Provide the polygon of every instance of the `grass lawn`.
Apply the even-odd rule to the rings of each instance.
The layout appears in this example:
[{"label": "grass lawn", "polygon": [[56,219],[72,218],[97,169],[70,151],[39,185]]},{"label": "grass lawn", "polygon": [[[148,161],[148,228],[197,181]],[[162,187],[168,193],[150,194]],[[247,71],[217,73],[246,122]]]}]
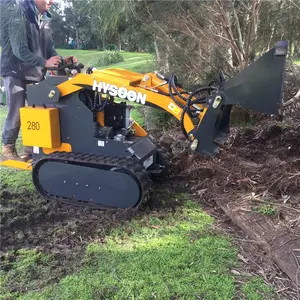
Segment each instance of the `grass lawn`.
[{"label": "grass lawn", "polygon": [[[100,69],[105,68],[121,68],[126,69],[132,71],[144,73],[154,71],[155,66],[154,65],[153,58],[151,54],[145,53],[120,52],[124,59],[124,61],[119,63],[100,68]],[[103,51],[81,50],[74,50],[58,49],[57,52],[62,56],[74,55],[77,59],[77,60],[85,65],[85,67],[95,66],[100,56],[104,53]]]},{"label": "grass lawn", "polygon": [[295,64],[299,65],[300,67],[300,58],[295,60]]}]

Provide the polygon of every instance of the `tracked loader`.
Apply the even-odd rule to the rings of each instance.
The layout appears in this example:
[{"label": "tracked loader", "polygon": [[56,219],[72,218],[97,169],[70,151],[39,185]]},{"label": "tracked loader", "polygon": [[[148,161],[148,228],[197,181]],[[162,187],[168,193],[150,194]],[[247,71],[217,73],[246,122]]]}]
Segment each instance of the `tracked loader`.
[{"label": "tracked loader", "polygon": [[214,156],[218,154],[219,147],[227,141],[229,132],[230,114],[233,105],[240,105],[250,110],[266,114],[279,114],[281,105],[284,75],[288,43],[281,40],[270,50],[231,79],[226,79],[221,71],[217,80],[194,91],[186,91],[178,82],[174,75],[167,76],[158,72],[142,74],[116,68],[101,70],[89,68],[83,73],[84,65],[62,65],[58,68],[69,71],[63,76],[47,76],[41,83],[27,85],[27,106],[20,109],[23,146],[32,146],[34,150],[33,158],[30,162],[4,161],[0,165],[31,171],[33,183],[36,189],[43,197],[65,203],[103,209],[118,209],[137,208],[146,199],[152,179],[164,173],[167,164],[164,151],[158,147],[149,134],[131,116],[132,105],[150,106],[161,109],[173,115],[178,121],[195,155]]}]

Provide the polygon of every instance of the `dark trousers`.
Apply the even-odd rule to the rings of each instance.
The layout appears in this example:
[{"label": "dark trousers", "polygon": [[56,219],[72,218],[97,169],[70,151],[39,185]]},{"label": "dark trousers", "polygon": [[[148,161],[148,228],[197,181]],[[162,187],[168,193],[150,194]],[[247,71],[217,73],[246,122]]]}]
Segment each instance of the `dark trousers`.
[{"label": "dark trousers", "polygon": [[8,113],[4,125],[4,129],[2,135],[2,141],[3,145],[10,144],[14,144],[18,137],[20,129],[20,108],[25,106],[26,92],[26,84],[29,84],[30,82],[20,80],[14,77],[7,76],[3,78],[6,95],[6,100],[8,108]]}]

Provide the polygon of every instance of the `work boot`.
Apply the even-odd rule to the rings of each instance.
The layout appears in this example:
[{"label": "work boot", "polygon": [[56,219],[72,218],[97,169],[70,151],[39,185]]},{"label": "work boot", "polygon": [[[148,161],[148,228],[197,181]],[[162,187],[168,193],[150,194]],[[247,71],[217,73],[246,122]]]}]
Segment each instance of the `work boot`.
[{"label": "work boot", "polygon": [[2,160],[11,160],[24,161],[18,154],[16,148],[15,149],[15,144],[7,144],[2,147]]},{"label": "work boot", "polygon": [[33,147],[27,146],[26,145],[23,149],[23,153],[24,152],[22,156],[21,154],[21,158],[23,161],[27,161],[31,159],[32,159],[33,149]]}]

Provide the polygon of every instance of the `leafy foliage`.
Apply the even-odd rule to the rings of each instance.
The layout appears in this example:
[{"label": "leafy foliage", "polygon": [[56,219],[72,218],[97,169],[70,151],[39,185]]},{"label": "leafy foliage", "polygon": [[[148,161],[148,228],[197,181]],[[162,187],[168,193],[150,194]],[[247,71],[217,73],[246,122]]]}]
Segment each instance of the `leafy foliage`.
[{"label": "leafy foliage", "polygon": [[80,0],[68,0],[68,5],[64,11],[66,20],[65,25],[68,30],[68,36],[79,40],[84,47],[90,47],[100,49],[115,49],[129,51],[145,51],[153,53],[156,57],[157,67],[166,73],[177,73],[182,84],[195,85],[205,81],[209,81],[217,74],[219,69],[223,69],[227,75],[231,76],[256,59],[258,54],[268,50],[277,40],[288,39],[290,43],[290,55],[299,55],[299,31],[293,29],[300,26],[299,9],[296,2],[286,0],[264,1],[259,0],[235,1],[172,1],[172,5],[167,1],[144,1],[124,0],[102,1],[94,0],[86,1],[83,7]]},{"label": "leafy foliage", "polygon": [[101,55],[96,64],[96,67],[106,66],[114,64],[121,62],[125,61],[124,60],[123,56],[118,52],[114,51],[108,51]]}]

